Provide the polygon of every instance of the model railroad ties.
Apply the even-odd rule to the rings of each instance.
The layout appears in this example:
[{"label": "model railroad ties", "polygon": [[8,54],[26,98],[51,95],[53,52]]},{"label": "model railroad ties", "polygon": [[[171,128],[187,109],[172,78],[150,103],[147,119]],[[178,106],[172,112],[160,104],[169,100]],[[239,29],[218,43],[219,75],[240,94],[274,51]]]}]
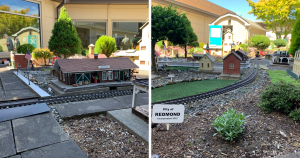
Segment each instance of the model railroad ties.
[{"label": "model railroad ties", "polygon": [[[259,59],[255,58],[254,64],[252,69],[250,75],[244,79],[237,82],[233,84],[214,90],[208,92],[200,93],[202,94],[193,95],[181,98],[169,100],[158,102],[152,103],[152,107],[155,104],[184,104],[199,100],[201,100],[215,96],[231,91],[244,86],[254,81],[257,76],[259,69],[259,65],[258,60]],[[256,64],[256,69],[255,67]]]},{"label": "model railroad ties", "polygon": [[[103,92],[94,93],[84,94],[73,95],[63,96],[52,97],[40,98],[36,98],[20,99],[14,100],[0,101],[0,110],[3,109],[18,107],[26,106],[28,105],[32,105],[40,103],[47,103],[47,105],[59,104],[64,103],[82,101],[89,100],[100,99],[109,98],[118,96],[131,95],[133,94],[133,89],[129,89],[131,90],[118,90]],[[141,92],[144,93],[146,92]]]}]

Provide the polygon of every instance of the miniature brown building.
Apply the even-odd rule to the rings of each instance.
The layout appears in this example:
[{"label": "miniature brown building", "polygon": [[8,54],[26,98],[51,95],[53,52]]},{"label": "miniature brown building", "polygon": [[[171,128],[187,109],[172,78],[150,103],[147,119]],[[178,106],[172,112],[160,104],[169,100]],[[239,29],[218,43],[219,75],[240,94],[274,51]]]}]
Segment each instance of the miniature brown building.
[{"label": "miniature brown building", "polygon": [[84,82],[88,81],[88,83],[94,83],[94,78],[97,77],[97,82],[103,83],[104,82],[113,82],[116,80],[125,80],[126,76],[130,76],[131,70],[132,69],[138,68],[138,66],[134,64],[131,60],[126,57],[121,57],[119,58],[109,58],[87,59],[58,59],[55,63],[53,69],[58,76],[58,80],[63,83],[67,85],[78,84],[81,80],[84,84]]},{"label": "miniature brown building", "polygon": [[223,60],[223,74],[240,74],[240,64],[242,60],[242,59],[237,53],[233,52],[232,52],[226,56]]}]

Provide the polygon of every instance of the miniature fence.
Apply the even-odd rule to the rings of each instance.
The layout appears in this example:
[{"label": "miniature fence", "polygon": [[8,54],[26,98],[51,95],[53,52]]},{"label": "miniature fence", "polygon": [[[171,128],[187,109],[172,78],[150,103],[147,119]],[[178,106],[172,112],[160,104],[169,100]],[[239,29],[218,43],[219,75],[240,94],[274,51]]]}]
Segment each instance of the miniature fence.
[{"label": "miniature fence", "polygon": [[296,80],[298,79],[298,75],[297,75],[294,73],[289,69],[286,70],[286,71],[290,76]]}]

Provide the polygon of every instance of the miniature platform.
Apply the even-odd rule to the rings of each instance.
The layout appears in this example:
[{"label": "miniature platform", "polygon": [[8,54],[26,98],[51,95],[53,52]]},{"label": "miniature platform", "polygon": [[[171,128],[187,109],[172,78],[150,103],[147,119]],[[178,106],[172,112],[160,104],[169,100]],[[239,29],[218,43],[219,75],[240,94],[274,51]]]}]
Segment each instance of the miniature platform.
[{"label": "miniature platform", "polygon": [[107,91],[111,90],[111,88],[118,90],[133,89],[133,86],[131,81],[114,82],[96,83],[91,83],[87,85],[77,86],[79,87],[74,87],[71,85],[67,85],[57,80],[51,80],[51,84],[49,84],[49,87],[56,93],[54,94],[60,95],[79,94],[96,92],[100,92]]},{"label": "miniature platform", "polygon": [[219,77],[219,79],[228,80],[239,80],[240,76],[240,74],[224,74],[222,73]]},{"label": "miniature platform", "polygon": [[137,106],[136,108],[132,108],[132,113],[134,114],[143,120],[147,123],[148,123],[149,117],[149,105],[143,105],[141,106]]}]

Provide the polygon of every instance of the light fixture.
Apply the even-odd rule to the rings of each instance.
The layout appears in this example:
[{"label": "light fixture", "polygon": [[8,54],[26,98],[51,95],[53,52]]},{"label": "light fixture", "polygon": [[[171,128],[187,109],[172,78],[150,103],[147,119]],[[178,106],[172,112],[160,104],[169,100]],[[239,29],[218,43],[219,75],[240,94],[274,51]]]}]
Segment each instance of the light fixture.
[{"label": "light fixture", "polygon": [[234,50],[235,51],[236,46],[234,42],[231,44],[232,52]]},{"label": "light fixture", "polygon": [[209,49],[209,44],[207,42],[206,49],[207,53],[209,53],[210,47]]}]

